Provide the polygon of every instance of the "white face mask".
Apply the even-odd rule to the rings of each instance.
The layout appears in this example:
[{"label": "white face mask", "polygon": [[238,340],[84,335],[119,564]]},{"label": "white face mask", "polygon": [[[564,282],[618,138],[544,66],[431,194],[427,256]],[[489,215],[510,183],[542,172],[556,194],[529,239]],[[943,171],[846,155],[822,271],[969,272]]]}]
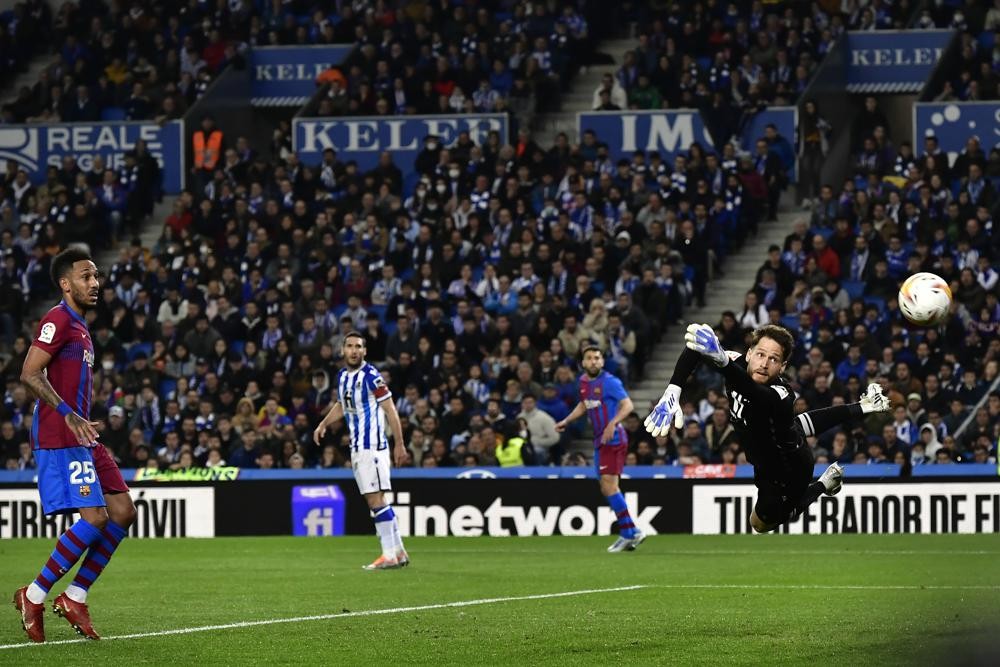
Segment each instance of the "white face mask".
[{"label": "white face mask", "polygon": [[102,367],[105,371],[109,371],[113,369],[114,367],[114,362],[112,361],[102,361]]},{"label": "white face mask", "polygon": [[449,176],[453,179],[457,179],[460,175],[460,171],[456,169],[451,169],[453,170],[449,170]]},{"label": "white face mask", "polygon": [[427,143],[427,149],[431,151],[432,151],[436,150],[438,146],[436,142],[431,142]]},{"label": "white face mask", "polygon": [[447,190],[447,186],[444,184],[437,184],[435,188],[438,193],[445,193]]}]

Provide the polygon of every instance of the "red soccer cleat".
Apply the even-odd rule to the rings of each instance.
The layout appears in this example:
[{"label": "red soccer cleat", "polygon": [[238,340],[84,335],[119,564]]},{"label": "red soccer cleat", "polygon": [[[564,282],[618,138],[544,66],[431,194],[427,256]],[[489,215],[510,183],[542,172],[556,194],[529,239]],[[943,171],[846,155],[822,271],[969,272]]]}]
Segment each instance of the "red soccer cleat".
[{"label": "red soccer cleat", "polygon": [[44,603],[36,604],[31,602],[26,596],[27,586],[18,589],[14,594],[13,601],[14,606],[21,615],[22,622],[22,626],[28,636],[33,642],[40,643],[45,642],[43,612],[44,614]]},{"label": "red soccer cleat", "polygon": [[77,633],[89,639],[96,640],[100,639],[99,634],[93,628],[87,605],[72,600],[64,592],[55,599],[53,605],[53,610],[55,614],[67,620]]}]

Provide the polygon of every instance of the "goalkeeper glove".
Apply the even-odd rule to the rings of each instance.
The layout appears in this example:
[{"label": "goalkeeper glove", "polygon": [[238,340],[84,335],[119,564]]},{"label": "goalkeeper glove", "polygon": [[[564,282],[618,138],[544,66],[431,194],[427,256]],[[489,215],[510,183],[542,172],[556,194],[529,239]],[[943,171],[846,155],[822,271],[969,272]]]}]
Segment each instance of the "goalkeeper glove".
[{"label": "goalkeeper glove", "polygon": [[655,437],[666,436],[669,432],[671,421],[678,430],[683,426],[683,414],[680,406],[679,399],[681,392],[681,387],[670,383],[664,392],[661,398],[644,422],[647,432]]},{"label": "goalkeeper glove", "polygon": [[685,335],[686,346],[690,349],[701,354],[716,367],[723,367],[728,364],[729,358],[722,346],[712,327],[705,324],[690,324]]}]

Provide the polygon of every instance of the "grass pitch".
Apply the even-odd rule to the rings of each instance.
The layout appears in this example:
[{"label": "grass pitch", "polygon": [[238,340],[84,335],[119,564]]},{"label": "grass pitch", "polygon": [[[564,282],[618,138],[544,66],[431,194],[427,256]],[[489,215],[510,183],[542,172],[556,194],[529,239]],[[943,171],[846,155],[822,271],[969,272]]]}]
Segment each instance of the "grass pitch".
[{"label": "grass pitch", "polygon": [[[1000,535],[998,536],[653,536],[635,553],[605,554],[611,538],[412,538],[406,541],[413,565],[398,571],[365,572],[359,567],[378,555],[376,538],[230,538],[126,541],[90,595],[91,614],[105,641],[28,645],[13,607],[0,614],[0,664],[324,664],[726,664],[867,664],[890,665],[957,664],[974,653],[997,664],[1000,617]],[[7,540],[0,544],[0,592],[8,602],[14,590],[32,579],[53,546],[49,540]],[[46,633],[50,643],[78,638],[65,621],[46,611]],[[115,639],[122,636],[167,631],[178,633]]]}]

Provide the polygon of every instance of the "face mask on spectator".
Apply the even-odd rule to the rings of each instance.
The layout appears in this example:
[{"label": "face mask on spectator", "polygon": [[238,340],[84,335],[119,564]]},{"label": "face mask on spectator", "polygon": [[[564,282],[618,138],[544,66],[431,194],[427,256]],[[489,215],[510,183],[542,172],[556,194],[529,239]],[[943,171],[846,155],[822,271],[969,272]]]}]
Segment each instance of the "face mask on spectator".
[{"label": "face mask on spectator", "polygon": [[114,362],[110,360],[104,360],[106,361],[102,361],[102,367],[105,371],[109,371],[113,369],[114,367]]},{"label": "face mask on spectator", "polygon": [[429,142],[425,145],[429,151],[433,151],[437,149],[437,145],[438,146],[436,142]]},{"label": "face mask on spectator", "polygon": [[443,184],[437,184],[435,188],[438,193],[444,193],[448,190],[446,185],[442,183]]},{"label": "face mask on spectator", "polygon": [[453,179],[457,179],[460,175],[460,171],[457,169],[453,169],[449,170],[449,176]]}]

